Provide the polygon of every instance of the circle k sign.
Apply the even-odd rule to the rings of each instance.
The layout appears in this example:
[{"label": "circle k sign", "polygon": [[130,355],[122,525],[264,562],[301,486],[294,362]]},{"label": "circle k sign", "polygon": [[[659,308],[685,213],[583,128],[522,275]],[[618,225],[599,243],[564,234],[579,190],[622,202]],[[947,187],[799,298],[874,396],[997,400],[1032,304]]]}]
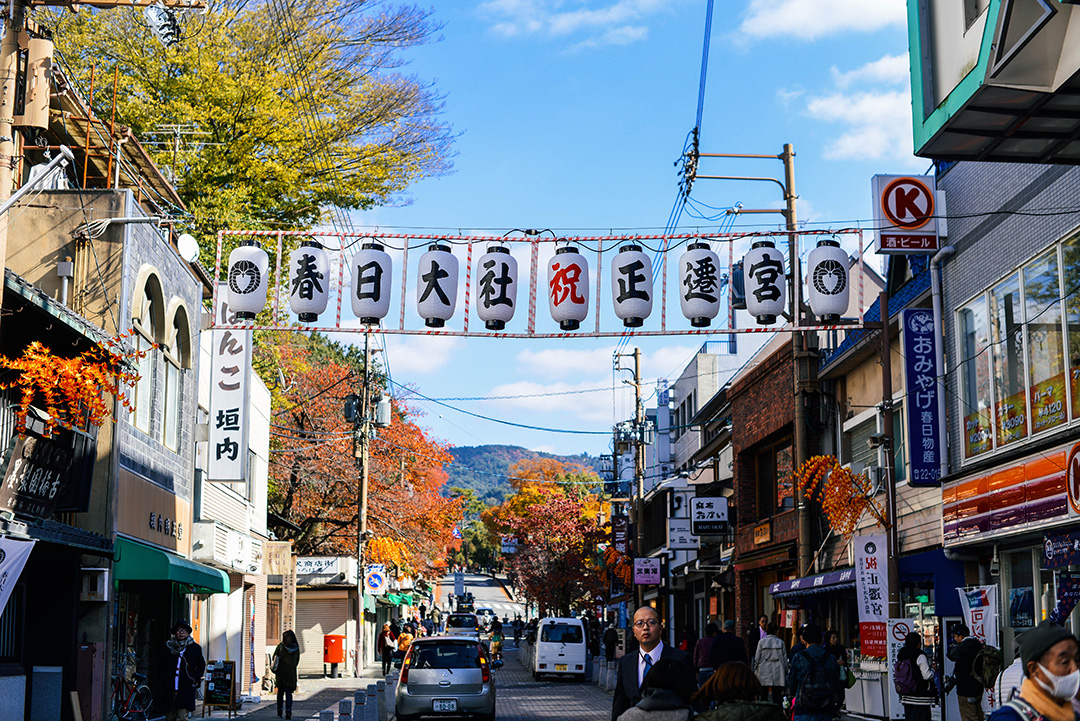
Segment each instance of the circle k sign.
[{"label": "circle k sign", "polygon": [[925,180],[918,177],[898,177],[890,181],[882,191],[880,200],[883,214],[893,226],[909,230],[922,228],[933,219],[935,210],[934,191]]}]

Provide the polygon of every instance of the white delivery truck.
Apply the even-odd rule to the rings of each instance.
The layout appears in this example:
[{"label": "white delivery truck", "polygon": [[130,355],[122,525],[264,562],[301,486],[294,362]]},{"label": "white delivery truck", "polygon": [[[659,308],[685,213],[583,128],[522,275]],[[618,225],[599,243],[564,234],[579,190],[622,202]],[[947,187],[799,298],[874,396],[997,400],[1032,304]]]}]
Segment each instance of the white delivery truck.
[{"label": "white delivery truck", "polygon": [[583,622],[577,618],[545,618],[539,622],[533,668],[534,679],[539,679],[542,674],[569,675],[583,681],[586,674],[586,664],[587,648]]}]

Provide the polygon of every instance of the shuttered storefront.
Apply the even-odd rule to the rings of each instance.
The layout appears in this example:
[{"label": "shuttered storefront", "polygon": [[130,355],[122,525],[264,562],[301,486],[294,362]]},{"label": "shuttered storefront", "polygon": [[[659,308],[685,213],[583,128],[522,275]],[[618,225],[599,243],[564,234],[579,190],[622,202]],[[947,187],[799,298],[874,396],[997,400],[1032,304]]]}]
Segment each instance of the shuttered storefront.
[{"label": "shuttered storefront", "polygon": [[339,665],[339,669],[343,675],[352,670],[352,657],[350,653],[354,646],[354,624],[349,621],[350,600],[346,591],[314,592],[304,593],[298,592],[296,612],[296,632],[300,644],[301,656],[298,670],[300,675],[323,675],[323,635],[342,635],[346,637],[345,646],[347,653],[346,663]]}]

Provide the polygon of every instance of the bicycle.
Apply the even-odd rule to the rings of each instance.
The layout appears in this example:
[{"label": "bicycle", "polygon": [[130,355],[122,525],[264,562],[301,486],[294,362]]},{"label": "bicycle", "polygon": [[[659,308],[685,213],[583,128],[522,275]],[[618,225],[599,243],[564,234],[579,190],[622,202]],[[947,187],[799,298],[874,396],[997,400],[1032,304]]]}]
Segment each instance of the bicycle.
[{"label": "bicycle", "polygon": [[[151,691],[145,684],[146,676],[134,671],[135,654],[126,654],[118,671],[113,673],[112,702],[112,710],[110,719],[118,719],[122,721],[146,721],[153,701]],[[130,667],[131,673],[127,673]]]}]

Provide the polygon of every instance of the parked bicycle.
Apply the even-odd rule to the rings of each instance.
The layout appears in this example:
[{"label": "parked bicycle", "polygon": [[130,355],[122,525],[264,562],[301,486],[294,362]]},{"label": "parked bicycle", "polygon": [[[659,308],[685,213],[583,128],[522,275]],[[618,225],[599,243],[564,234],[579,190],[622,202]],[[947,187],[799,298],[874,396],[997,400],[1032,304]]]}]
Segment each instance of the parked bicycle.
[{"label": "parked bicycle", "polygon": [[113,675],[111,718],[123,721],[146,721],[153,701],[151,691],[145,683],[146,676],[135,671],[137,658],[133,653],[123,654],[121,663],[114,665],[117,669]]}]

